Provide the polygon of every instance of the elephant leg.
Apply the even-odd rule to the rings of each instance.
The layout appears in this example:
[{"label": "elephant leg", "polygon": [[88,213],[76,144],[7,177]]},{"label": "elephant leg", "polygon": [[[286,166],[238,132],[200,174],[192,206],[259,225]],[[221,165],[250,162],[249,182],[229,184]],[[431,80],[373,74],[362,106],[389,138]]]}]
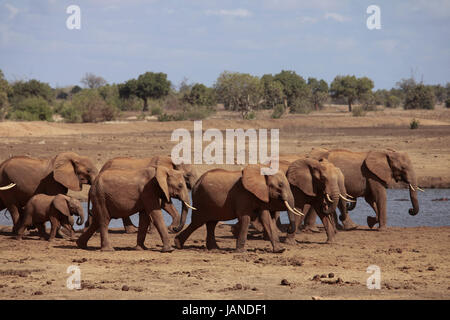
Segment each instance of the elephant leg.
[{"label": "elephant leg", "polygon": [[282,247],[279,241],[278,233],[276,232],[274,223],[268,210],[263,210],[261,213],[260,217],[265,230],[267,233],[273,247],[273,252],[276,253],[281,253],[285,251],[285,248]]},{"label": "elephant leg", "polygon": [[168,231],[163,218],[161,210],[151,210],[150,215],[160,236],[163,243],[163,247],[161,251],[162,252],[169,252],[173,251],[172,247],[170,246],[169,239]]},{"label": "elephant leg", "polygon": [[152,219],[149,215],[149,224],[147,232],[149,234],[153,234],[155,230],[155,224],[154,224]]},{"label": "elephant leg", "polygon": [[264,232],[264,228],[259,218],[259,217],[254,218],[256,219],[251,219],[251,222],[249,227],[250,229],[250,226],[254,229],[259,232]]},{"label": "elephant leg", "polygon": [[219,249],[215,237],[215,229],[218,222],[219,221],[210,221],[206,223],[207,227],[207,234],[206,245],[208,250]]},{"label": "elephant leg", "polygon": [[[185,242],[193,232],[199,228],[204,225],[204,222],[200,221],[193,216],[193,219],[190,225],[184,230],[175,237],[174,242],[175,240],[175,245],[177,249],[182,249],[184,245]],[[200,216],[202,216],[201,215],[200,211],[195,214]]]},{"label": "elephant leg", "polygon": [[245,243],[246,241],[248,232],[249,224],[251,220],[249,215],[244,215],[240,217],[239,216],[240,227],[238,237],[236,241],[236,252],[244,252]]},{"label": "elephant leg", "polygon": [[374,199],[370,196],[366,196],[365,199],[367,203],[371,206],[374,211],[376,215],[376,217],[368,216],[367,219],[367,223],[369,227],[370,228],[372,229],[377,222],[378,224],[378,217],[379,217],[377,205]]},{"label": "elephant leg", "polygon": [[50,217],[51,228],[50,235],[48,239],[49,242],[53,241],[60,226],[60,224],[57,218],[52,216],[53,217]]},{"label": "elephant leg", "polygon": [[[351,219],[349,214],[348,213],[346,203],[342,202],[344,201],[339,201],[339,202],[338,206],[341,213],[339,219],[342,222],[343,226],[343,230],[347,231],[357,229],[358,225],[354,223]],[[339,225],[338,223],[337,226]]]},{"label": "elephant leg", "polygon": [[305,217],[304,220],[303,231],[319,233],[321,231],[317,228],[316,223],[317,213],[313,206],[311,206],[308,210],[306,204],[305,207],[304,212],[307,212]]},{"label": "elephant leg", "polygon": [[101,240],[101,251],[110,252],[115,250],[111,244],[109,237],[108,228],[110,221],[110,220],[109,216],[105,216],[99,221],[99,225]]},{"label": "elephant leg", "polygon": [[149,228],[150,220],[149,214],[144,211],[140,211],[142,212],[139,212],[139,225],[137,237],[137,244],[135,248],[137,250],[147,250],[147,248],[144,244],[148,228]]},{"label": "elephant leg", "polygon": [[239,220],[238,222],[233,225],[232,224],[231,230],[234,237],[237,238],[239,234],[239,232],[241,225]]},{"label": "elephant leg", "polygon": [[163,209],[171,216],[172,220],[172,222],[168,229],[170,233],[175,233],[174,230],[175,227],[179,227],[178,226],[180,223],[180,216],[176,209],[172,203],[168,203],[164,201],[162,209]]},{"label": "elephant leg", "polygon": [[136,233],[138,230],[134,225],[131,220],[130,217],[124,217],[126,218],[122,218],[123,223],[125,230],[127,234]]},{"label": "elephant leg", "polygon": [[12,230],[13,234],[17,234],[18,229],[20,224],[20,214],[17,206],[13,205],[11,205],[7,207],[7,208],[11,215],[13,223],[13,228]]},{"label": "elephant leg", "polygon": [[92,219],[90,224],[86,231],[83,232],[76,242],[78,247],[82,249],[86,249],[87,247],[87,243],[94,233],[98,230],[99,226],[99,224],[97,220],[96,219]]},{"label": "elephant leg", "polygon": [[324,214],[320,209],[319,205],[315,206],[315,210],[318,214],[323,224],[327,234],[327,243],[334,243],[335,241],[335,235],[336,233],[334,225],[332,222],[332,218],[328,215]]},{"label": "elephant leg", "polygon": [[386,205],[387,201],[387,197],[386,190],[382,185],[375,181],[375,185],[370,187],[373,190],[378,214],[377,216],[379,224],[379,228],[378,229],[379,231],[383,231],[387,230],[387,207]]},{"label": "elephant leg", "polygon": [[298,231],[299,226],[302,221],[302,217],[296,216],[295,217],[295,231],[291,233],[287,233],[287,235],[285,241],[286,244],[296,244],[295,238],[296,234],[297,229]]},{"label": "elephant leg", "polygon": [[42,224],[37,224],[38,231],[40,236],[40,240],[47,240],[49,236],[46,232],[45,227],[45,223],[40,223]]}]

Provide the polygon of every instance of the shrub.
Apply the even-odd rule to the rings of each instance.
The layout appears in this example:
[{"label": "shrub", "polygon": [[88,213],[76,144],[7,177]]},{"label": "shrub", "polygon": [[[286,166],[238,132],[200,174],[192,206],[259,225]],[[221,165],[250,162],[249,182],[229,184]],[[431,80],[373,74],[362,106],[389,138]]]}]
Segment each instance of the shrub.
[{"label": "shrub", "polygon": [[312,111],[313,107],[309,99],[295,99],[290,106],[290,113],[308,114],[309,113]]},{"label": "shrub", "polygon": [[410,129],[418,129],[419,127],[420,122],[414,118],[414,119],[411,120],[410,125]]},{"label": "shrub", "polygon": [[355,117],[362,117],[366,115],[366,113],[363,107],[361,106],[357,106],[352,109],[352,115]]},{"label": "shrub", "polygon": [[80,112],[82,121],[85,122],[92,122],[107,121],[114,120],[118,112],[118,111],[115,107],[108,104],[95,89],[85,89],[74,96],[72,103],[75,108]]},{"label": "shrub", "polygon": [[14,120],[33,121],[52,121],[53,111],[44,98],[40,97],[33,97],[29,98],[26,98],[18,102],[13,106],[12,111],[9,117]]},{"label": "shrub", "polygon": [[246,113],[244,117],[244,120],[252,120],[256,119],[256,113],[253,111],[249,111],[251,112]]},{"label": "shrub", "polygon": [[215,111],[213,108],[209,107],[201,106],[203,107],[195,107],[188,109],[185,113],[186,118],[190,120],[201,120],[205,119],[214,113]]},{"label": "shrub", "polygon": [[391,95],[386,98],[385,105],[388,108],[395,108],[399,106],[401,102],[401,99],[399,97],[392,95]]},{"label": "shrub", "polygon": [[281,118],[285,111],[285,106],[282,104],[277,104],[274,108],[272,113],[270,118],[277,119]]},{"label": "shrub", "polygon": [[59,113],[64,118],[66,122],[73,123],[77,123],[82,121],[81,112],[75,108],[72,104],[65,104],[62,108]]},{"label": "shrub", "polygon": [[450,98],[448,98],[447,100],[446,98],[445,104],[446,108],[450,108]]},{"label": "shrub", "polygon": [[434,109],[435,99],[433,90],[430,86],[426,86],[422,84],[416,84],[413,88],[409,89],[406,93],[404,105],[404,109]]},{"label": "shrub", "polygon": [[367,92],[362,94],[358,100],[361,102],[361,105],[364,111],[375,111],[376,109],[376,101],[375,97],[372,92]]},{"label": "shrub", "polygon": [[151,115],[160,115],[162,112],[162,110],[160,106],[156,105],[155,105],[150,108],[151,112]]}]

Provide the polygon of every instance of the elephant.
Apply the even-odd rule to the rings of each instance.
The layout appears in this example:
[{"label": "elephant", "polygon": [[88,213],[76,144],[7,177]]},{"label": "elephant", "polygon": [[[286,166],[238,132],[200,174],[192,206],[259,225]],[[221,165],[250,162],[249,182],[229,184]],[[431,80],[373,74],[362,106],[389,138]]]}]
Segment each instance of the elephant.
[{"label": "elephant", "polygon": [[[285,249],[280,245],[278,237],[274,232],[274,226],[269,211],[288,210],[292,228],[294,228],[294,216],[300,213],[294,209],[294,199],[285,175],[280,171],[272,175],[261,175],[260,171],[261,167],[257,165],[248,165],[241,171],[232,171],[221,169],[214,169],[206,172],[199,179],[192,190],[193,206],[198,209],[192,216],[192,223],[175,237],[175,245],[178,249],[182,249],[186,240],[197,229],[206,223],[207,229],[207,236],[206,243],[207,249],[218,249],[214,233],[218,221],[224,221],[238,218],[241,226],[236,244],[236,252],[243,252],[247,235],[249,223],[252,217],[259,216],[268,235],[275,253],[282,253]],[[187,215],[183,213],[180,226],[176,229],[179,231],[183,228]]]},{"label": "elephant", "polygon": [[68,190],[81,191],[83,183],[91,185],[98,173],[97,169],[91,160],[87,157],[79,155],[73,152],[63,152],[50,159],[41,159],[24,156],[17,156],[6,160],[0,164],[0,186],[6,186],[15,185],[7,190],[0,190],[0,210],[7,208],[11,215],[14,224],[13,233],[17,232],[19,219],[22,214],[22,209],[33,196],[40,193],[50,195],[67,194]]},{"label": "elephant", "polygon": [[[314,149],[309,153],[313,157],[321,157],[326,158],[337,167],[341,170],[345,178],[345,186],[349,196],[355,199],[359,197],[364,197],[367,203],[371,206],[375,213],[376,217],[367,216],[367,225],[372,229],[378,222],[379,226],[377,230],[382,231],[387,229],[387,214],[386,199],[387,201],[386,189],[392,180],[404,182],[408,185],[412,207],[409,211],[409,215],[416,216],[419,212],[419,204],[417,194],[417,190],[424,191],[417,186],[417,177],[410,159],[407,153],[403,152],[398,152],[392,149],[388,149],[383,151],[374,150],[366,152],[354,152],[349,150],[341,149],[329,150],[328,149]],[[305,224],[309,225],[313,225],[315,221],[315,215],[313,212],[305,218]],[[340,220],[344,222],[348,221],[352,222],[348,214],[341,214]]]},{"label": "elephant", "polygon": [[146,250],[144,243],[151,217],[158,231],[163,243],[162,252],[169,252],[173,250],[169,244],[168,232],[162,216],[161,205],[163,201],[170,202],[171,197],[177,198],[183,202],[186,206],[190,207],[188,191],[181,171],[166,168],[161,166],[138,169],[108,169],[99,174],[89,192],[89,197],[92,202],[92,222],[76,242],[79,248],[86,249],[89,238],[100,228],[101,251],[114,251],[108,236],[108,226],[111,218],[123,218],[139,212],[139,223],[136,250]]},{"label": "elephant", "polygon": [[[175,165],[172,161],[171,157],[167,156],[156,156],[151,158],[142,158],[120,157],[114,158],[106,162],[101,169],[100,172],[111,169],[136,169],[145,168],[149,166],[164,166],[164,167],[182,171],[187,188],[190,190],[198,179],[198,174],[195,168],[189,164],[181,164]],[[171,202],[168,203],[164,201],[162,207],[172,218],[172,223],[168,228],[170,233],[174,233],[174,227],[178,226],[180,222],[180,216],[176,209]],[[133,233],[137,231],[129,217],[122,218],[126,233]],[[187,212],[188,208],[182,203],[182,210]],[[150,231],[153,224],[150,224]],[[86,226],[88,226],[88,221]]]},{"label": "elephant", "polygon": [[24,208],[24,213],[20,221],[16,238],[17,240],[21,240],[26,227],[34,225],[38,228],[41,239],[46,239],[47,235],[45,229],[45,222],[50,221],[51,223],[51,230],[50,235],[47,240],[52,242],[60,225],[69,231],[71,236],[73,236],[73,215],[78,216],[77,223],[78,225],[82,225],[84,221],[84,211],[80,201],[74,198],[61,194],[55,196],[51,196],[43,194],[37,194],[30,199]]}]

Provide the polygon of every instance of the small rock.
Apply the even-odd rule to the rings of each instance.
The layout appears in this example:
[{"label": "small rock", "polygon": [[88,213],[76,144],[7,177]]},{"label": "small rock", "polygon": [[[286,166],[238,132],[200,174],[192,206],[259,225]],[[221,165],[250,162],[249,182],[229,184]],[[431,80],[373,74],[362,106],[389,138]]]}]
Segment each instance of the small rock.
[{"label": "small rock", "polygon": [[322,300],[322,298],[318,296],[312,296],[312,300]]},{"label": "small rock", "polygon": [[317,274],[313,276],[312,281],[319,281],[320,280],[320,276]]},{"label": "small rock", "polygon": [[328,278],[334,278],[334,273],[329,273],[328,276]]},{"label": "small rock", "polygon": [[286,286],[290,285],[290,282],[286,279],[282,279],[281,281],[281,285]]},{"label": "small rock", "polygon": [[325,274],[323,274],[319,277],[322,278],[327,278],[327,275]]},{"label": "small rock", "polygon": [[[250,290],[254,291],[258,291],[259,290],[255,287],[254,287]],[[450,287],[449,288],[450,290]]]},{"label": "small rock", "polygon": [[242,288],[242,284],[239,283],[235,285],[235,288],[239,290],[243,289]]},{"label": "small rock", "polygon": [[343,278],[339,278],[336,280],[336,284],[342,284],[345,282],[341,279]]},{"label": "small rock", "polygon": [[37,291],[32,294],[34,295],[43,295],[43,292],[41,291]]},{"label": "small rock", "polygon": [[129,287],[126,285],[125,284],[122,288],[122,291],[129,291]]},{"label": "small rock", "polygon": [[430,268],[429,266],[427,270],[430,271],[436,271],[436,268],[434,266],[430,266]]}]

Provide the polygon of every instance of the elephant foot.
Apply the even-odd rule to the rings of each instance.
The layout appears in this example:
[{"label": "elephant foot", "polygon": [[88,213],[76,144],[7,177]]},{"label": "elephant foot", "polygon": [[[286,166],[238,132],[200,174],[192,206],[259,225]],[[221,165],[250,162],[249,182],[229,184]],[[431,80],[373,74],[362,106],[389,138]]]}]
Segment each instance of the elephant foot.
[{"label": "elephant foot", "polygon": [[233,251],[236,253],[242,253],[246,251],[244,247],[240,247],[238,248],[237,248]]},{"label": "elephant foot", "polygon": [[128,234],[137,233],[138,229],[136,227],[132,226],[125,226],[125,230],[126,234]]},{"label": "elephant foot", "polygon": [[81,249],[87,249],[87,242],[83,241],[80,240],[80,238],[77,240],[76,241],[77,246]]},{"label": "elephant foot", "polygon": [[111,246],[104,246],[103,248],[102,246],[100,250],[103,252],[113,252],[116,250]]},{"label": "elephant foot", "polygon": [[174,249],[172,247],[168,246],[163,246],[162,250],[160,251],[163,253],[170,253],[174,251]]},{"label": "elephant foot", "polygon": [[317,226],[305,226],[302,231],[308,233],[320,233],[320,231]]},{"label": "elephant foot", "polygon": [[328,238],[326,242],[328,244],[335,244],[336,242],[335,238],[334,237],[332,238]]},{"label": "elephant foot", "polygon": [[134,248],[134,250],[139,251],[148,250],[148,249],[145,245],[141,244],[142,245],[136,245]]},{"label": "elephant foot", "polygon": [[346,231],[354,230],[358,228],[358,225],[354,224],[356,223],[350,222],[343,222],[343,230]]},{"label": "elephant foot", "polygon": [[174,234],[179,233],[175,230],[176,228],[176,226],[169,226],[168,229],[168,233],[170,234]]},{"label": "elephant foot", "polygon": [[180,240],[176,237],[174,240],[175,246],[177,249],[183,249],[183,245]]},{"label": "elephant foot", "polygon": [[286,237],[284,243],[290,245],[296,245],[296,241],[295,238],[291,237]]},{"label": "elephant foot", "polygon": [[237,224],[233,225],[232,225],[231,229],[232,235],[233,233],[234,238],[238,238],[239,232],[238,227],[235,225]]},{"label": "elephant foot", "polygon": [[273,249],[273,253],[282,253],[286,250],[285,248],[280,246],[281,247],[274,247]]},{"label": "elephant foot", "polygon": [[385,226],[380,226],[377,230],[381,232],[385,232],[388,231],[387,227]]},{"label": "elephant foot", "polygon": [[207,249],[210,250],[220,250],[219,245],[218,247],[217,243],[212,243],[214,244],[207,244]]},{"label": "elephant foot", "polygon": [[378,223],[377,219],[375,218],[377,217],[368,216],[367,219],[367,223],[370,229],[372,229],[376,223]]},{"label": "elephant foot", "polygon": [[16,235],[15,240],[20,241],[24,240],[23,239],[22,236],[17,236]]}]

